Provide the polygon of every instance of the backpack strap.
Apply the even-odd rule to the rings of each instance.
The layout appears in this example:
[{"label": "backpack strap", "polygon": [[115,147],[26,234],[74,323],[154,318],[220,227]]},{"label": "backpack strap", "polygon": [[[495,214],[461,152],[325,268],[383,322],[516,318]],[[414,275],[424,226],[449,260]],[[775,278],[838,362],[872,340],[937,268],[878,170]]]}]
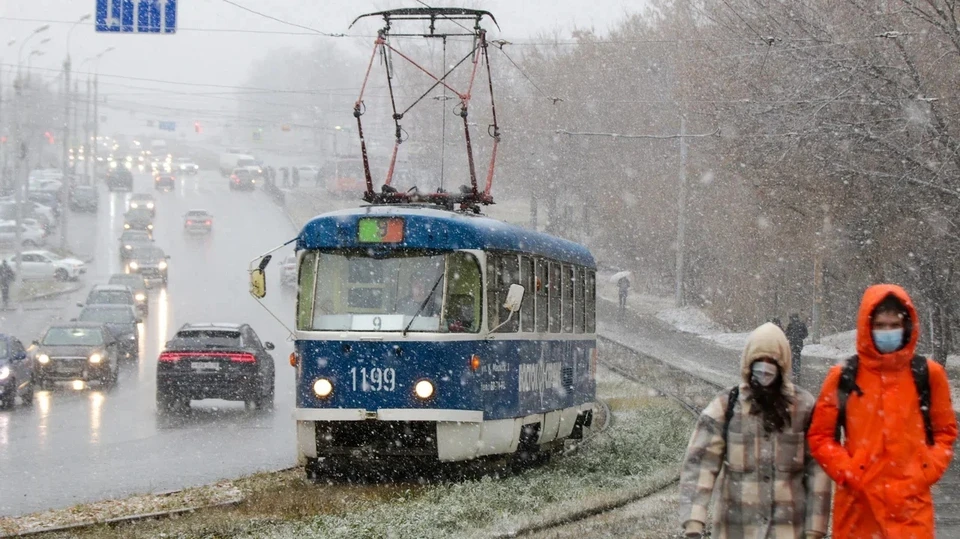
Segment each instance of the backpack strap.
[{"label": "backpack strap", "polygon": [[934,441],[931,413],[930,409],[932,400],[927,359],[916,354],[911,361],[911,370],[919,399],[920,409],[923,419],[927,445],[932,446]]},{"label": "backpack strap", "polygon": [[846,412],[846,406],[849,396],[852,392],[856,392],[858,396],[862,396],[863,392],[856,383],[858,367],[858,356],[854,355],[846,360],[842,367],[837,389],[838,395],[838,412],[834,435],[834,439],[839,443],[842,438],[842,434],[845,430]]},{"label": "backpack strap", "polygon": [[724,414],[723,433],[723,438],[725,446],[727,441],[729,426],[735,412],[735,407],[739,397],[739,386],[733,386],[730,390],[728,396],[728,403]]}]

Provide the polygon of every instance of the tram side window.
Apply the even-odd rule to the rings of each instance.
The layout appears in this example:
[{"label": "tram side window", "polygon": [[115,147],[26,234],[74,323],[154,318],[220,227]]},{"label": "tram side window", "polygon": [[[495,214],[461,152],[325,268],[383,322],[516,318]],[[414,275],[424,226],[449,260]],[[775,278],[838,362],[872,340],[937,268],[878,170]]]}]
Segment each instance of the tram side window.
[{"label": "tram side window", "polygon": [[520,283],[518,255],[499,255],[488,254],[488,315],[490,319],[489,329],[493,330],[503,324],[497,331],[499,333],[518,332],[520,324],[519,316],[515,315],[507,322],[510,312],[503,307],[510,285]]},{"label": "tram side window", "polygon": [[312,329],[313,312],[315,296],[316,280],[316,270],[318,253],[315,251],[303,253],[299,269],[298,284],[297,309],[297,321],[298,329],[303,330],[308,330]]},{"label": "tram side window", "polygon": [[575,274],[574,287],[574,332],[580,334],[584,333],[585,304],[584,299],[585,285],[584,278],[585,270],[581,267],[574,267]]},{"label": "tram side window", "polygon": [[457,252],[447,256],[447,272],[446,277],[447,287],[442,328],[452,332],[479,332],[482,317],[481,280],[480,268],[475,257],[467,253]]},{"label": "tram side window", "polygon": [[561,297],[560,295],[561,289],[560,285],[561,281],[561,265],[555,262],[549,262],[549,269],[550,276],[549,283],[549,331],[552,333],[560,333],[561,327]]},{"label": "tram side window", "polygon": [[573,299],[574,267],[569,265],[562,265],[562,331],[565,333],[573,333],[574,324],[573,321],[574,303]]},{"label": "tram side window", "polygon": [[585,324],[587,333],[595,333],[596,329],[596,278],[594,270],[588,270],[586,274],[585,291]]},{"label": "tram side window", "polygon": [[548,324],[549,318],[548,309],[549,293],[548,295],[549,281],[548,263],[542,259],[536,259],[535,263],[536,279],[536,331],[543,333],[548,331]]},{"label": "tram side window", "polygon": [[524,332],[532,332],[535,328],[535,292],[534,261],[530,257],[520,256],[520,272],[521,284],[525,289],[520,311],[521,329]]}]

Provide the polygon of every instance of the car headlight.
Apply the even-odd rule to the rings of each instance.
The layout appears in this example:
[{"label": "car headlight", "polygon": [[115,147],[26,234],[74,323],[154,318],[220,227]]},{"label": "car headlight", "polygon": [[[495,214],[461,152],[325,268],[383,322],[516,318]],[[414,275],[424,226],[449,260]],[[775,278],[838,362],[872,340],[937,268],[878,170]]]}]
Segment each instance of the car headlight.
[{"label": "car headlight", "polygon": [[0,367],[0,380],[3,380],[9,377],[11,371],[10,370],[9,366],[3,366],[5,367]]},{"label": "car headlight", "polygon": [[187,169],[187,165],[183,164],[182,164],[179,166],[180,170],[185,170]]},{"label": "car headlight", "polygon": [[130,269],[136,270],[139,267],[137,262],[133,261],[134,262],[130,262],[129,265]]},{"label": "car headlight", "polygon": [[333,388],[331,381],[325,378],[320,378],[315,381],[313,386],[313,390],[318,397],[325,398],[329,396],[332,392]]},{"label": "car headlight", "polygon": [[414,390],[415,396],[421,399],[425,400],[433,396],[435,390],[433,385],[430,381],[426,380],[419,380],[415,385]]},{"label": "car headlight", "polygon": [[145,294],[141,293],[137,293],[135,296],[135,300],[141,302],[145,301],[146,297]]},{"label": "car headlight", "polygon": [[89,362],[92,364],[99,364],[102,360],[102,356],[98,353],[94,353],[89,356]]},{"label": "car headlight", "polygon": [[41,364],[48,364],[50,361],[50,357],[46,354],[39,354],[41,355],[37,356],[37,361]]},{"label": "car headlight", "polygon": [[131,203],[130,207],[133,208],[139,208],[138,203],[133,202],[135,203]]},{"label": "car headlight", "polygon": [[127,250],[132,250],[132,245],[126,245],[123,247]]},{"label": "car headlight", "polygon": [[124,229],[130,229],[130,224],[128,223],[124,223]]},{"label": "car headlight", "polygon": [[154,228],[153,224],[148,224],[147,227],[148,230],[152,230]]},{"label": "car headlight", "polygon": [[147,208],[150,209],[154,209],[155,206],[154,203],[151,202],[147,204]]},{"label": "car headlight", "polygon": [[167,268],[168,266],[167,262],[165,261],[160,261],[158,264],[158,268],[162,270]]}]

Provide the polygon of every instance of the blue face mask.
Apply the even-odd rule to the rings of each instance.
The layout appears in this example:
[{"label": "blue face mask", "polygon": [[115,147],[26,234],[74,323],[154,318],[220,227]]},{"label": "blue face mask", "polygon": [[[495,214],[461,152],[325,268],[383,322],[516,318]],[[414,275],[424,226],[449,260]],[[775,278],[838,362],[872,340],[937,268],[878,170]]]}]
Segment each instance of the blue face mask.
[{"label": "blue face mask", "polygon": [[872,330],[872,336],[877,350],[882,354],[892,353],[902,347],[904,330],[901,327],[900,329],[880,330]]}]

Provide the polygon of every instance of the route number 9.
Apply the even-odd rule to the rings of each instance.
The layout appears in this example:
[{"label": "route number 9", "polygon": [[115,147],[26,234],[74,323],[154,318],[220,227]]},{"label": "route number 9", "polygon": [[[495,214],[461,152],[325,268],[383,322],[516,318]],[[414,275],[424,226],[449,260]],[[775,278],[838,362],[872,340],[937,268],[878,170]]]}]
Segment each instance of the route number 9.
[{"label": "route number 9", "polygon": [[396,381],[395,369],[391,368],[359,368],[354,367],[350,369],[352,377],[352,387],[353,391],[357,391],[359,381],[359,389],[364,392],[381,392],[379,391],[391,392],[395,391]]}]

